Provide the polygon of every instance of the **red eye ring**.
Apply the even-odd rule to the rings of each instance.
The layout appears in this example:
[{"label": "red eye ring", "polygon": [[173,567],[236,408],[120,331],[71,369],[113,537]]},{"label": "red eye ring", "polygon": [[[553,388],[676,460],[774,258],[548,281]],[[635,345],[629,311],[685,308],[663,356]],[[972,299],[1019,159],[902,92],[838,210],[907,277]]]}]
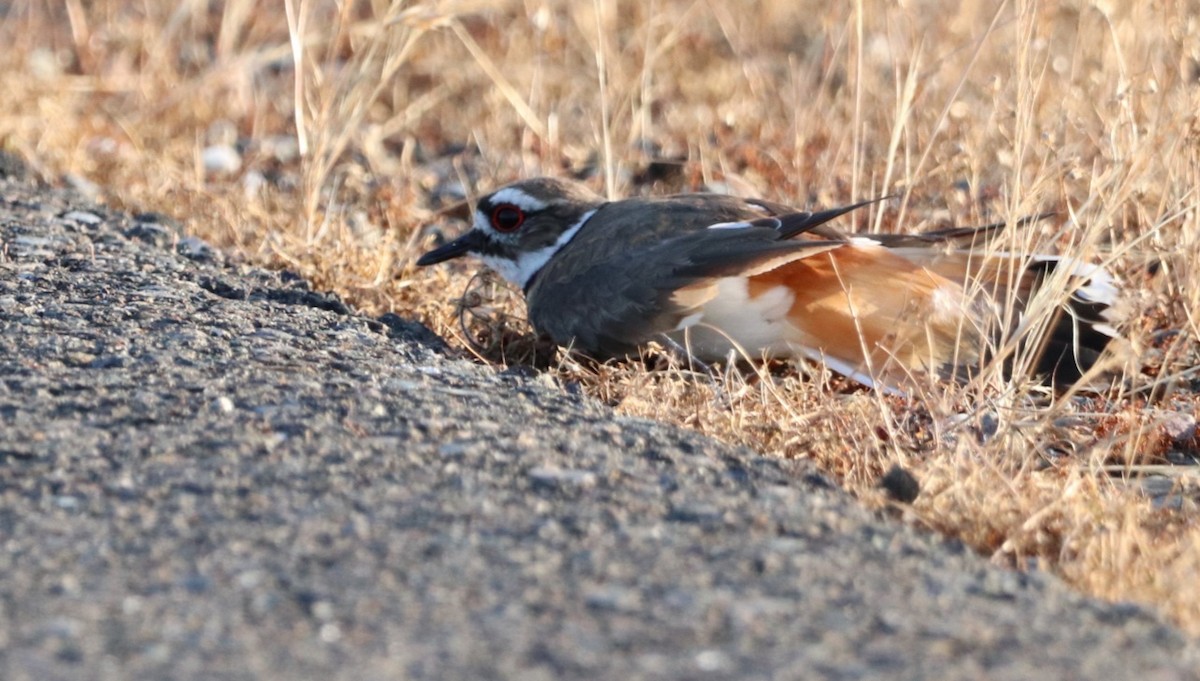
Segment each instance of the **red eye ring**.
[{"label": "red eye ring", "polygon": [[524,222],[526,217],[524,211],[514,204],[508,203],[503,203],[494,208],[491,215],[491,225],[497,232],[504,233],[510,233],[519,229]]}]

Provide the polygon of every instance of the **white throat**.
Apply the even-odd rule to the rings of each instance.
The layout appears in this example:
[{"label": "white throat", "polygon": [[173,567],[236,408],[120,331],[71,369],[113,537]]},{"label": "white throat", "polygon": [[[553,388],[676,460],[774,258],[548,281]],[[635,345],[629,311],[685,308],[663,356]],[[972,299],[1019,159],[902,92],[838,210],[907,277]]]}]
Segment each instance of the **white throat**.
[{"label": "white throat", "polygon": [[577,233],[597,210],[593,209],[583,214],[578,221],[562,233],[554,243],[536,250],[518,253],[515,259],[484,255],[480,256],[481,260],[505,279],[523,289],[537,272],[541,270],[558,251],[572,240]]}]

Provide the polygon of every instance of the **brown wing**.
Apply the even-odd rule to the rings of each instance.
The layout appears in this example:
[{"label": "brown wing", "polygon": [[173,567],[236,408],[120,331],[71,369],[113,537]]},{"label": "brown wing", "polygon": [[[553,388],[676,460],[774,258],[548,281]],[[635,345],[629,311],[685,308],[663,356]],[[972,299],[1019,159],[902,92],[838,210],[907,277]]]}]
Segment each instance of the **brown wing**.
[{"label": "brown wing", "polygon": [[877,245],[833,242],[828,249],[813,251],[769,269],[749,270],[730,278],[700,280],[679,290],[674,300],[688,311],[697,330],[684,339],[703,358],[716,359],[733,347],[754,357],[764,352],[775,355],[800,355],[825,358],[833,368],[871,384],[880,379],[887,385],[901,384],[907,374],[932,370],[944,373],[946,367],[977,363],[981,347],[961,284]]}]

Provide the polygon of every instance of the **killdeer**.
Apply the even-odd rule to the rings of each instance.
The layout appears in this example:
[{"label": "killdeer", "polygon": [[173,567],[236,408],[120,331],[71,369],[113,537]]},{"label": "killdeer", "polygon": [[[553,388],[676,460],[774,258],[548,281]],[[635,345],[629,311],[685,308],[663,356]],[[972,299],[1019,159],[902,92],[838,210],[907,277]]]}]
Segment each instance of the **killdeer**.
[{"label": "killdeer", "polygon": [[[1114,278],[1103,268],[1058,256],[1022,256],[982,247],[1003,225],[942,230],[916,235],[844,234],[826,223],[871,201],[818,212],[804,212],[772,202],[714,194],[702,194],[606,201],[581,185],[543,177],[514,183],[478,199],[472,228],[462,236],[423,255],[416,263],[425,267],[470,253],[524,291],[532,327],[559,343],[601,358],[632,354],[643,345],[657,340],[702,362],[728,359],[732,351],[751,358],[800,356],[822,361],[831,369],[866,385],[896,389],[916,375],[960,376],[981,364],[1007,341],[1030,333],[1024,309],[1040,286],[1064,267],[1071,290],[1049,328],[1041,329],[1035,370],[1060,383],[1072,382],[1095,363],[1115,333],[1111,309],[1118,295]],[[1010,322],[1001,325],[1007,308]]]}]

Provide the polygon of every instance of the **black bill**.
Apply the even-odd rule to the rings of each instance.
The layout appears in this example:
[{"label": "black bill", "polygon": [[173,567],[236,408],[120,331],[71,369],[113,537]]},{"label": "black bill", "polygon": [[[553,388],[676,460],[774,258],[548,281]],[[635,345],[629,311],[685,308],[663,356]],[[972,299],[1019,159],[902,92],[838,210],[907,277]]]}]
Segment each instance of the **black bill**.
[{"label": "black bill", "polygon": [[486,235],[478,230],[473,229],[456,239],[422,255],[415,263],[419,266],[427,266],[437,264],[473,252],[479,252],[485,244],[487,239]]}]

